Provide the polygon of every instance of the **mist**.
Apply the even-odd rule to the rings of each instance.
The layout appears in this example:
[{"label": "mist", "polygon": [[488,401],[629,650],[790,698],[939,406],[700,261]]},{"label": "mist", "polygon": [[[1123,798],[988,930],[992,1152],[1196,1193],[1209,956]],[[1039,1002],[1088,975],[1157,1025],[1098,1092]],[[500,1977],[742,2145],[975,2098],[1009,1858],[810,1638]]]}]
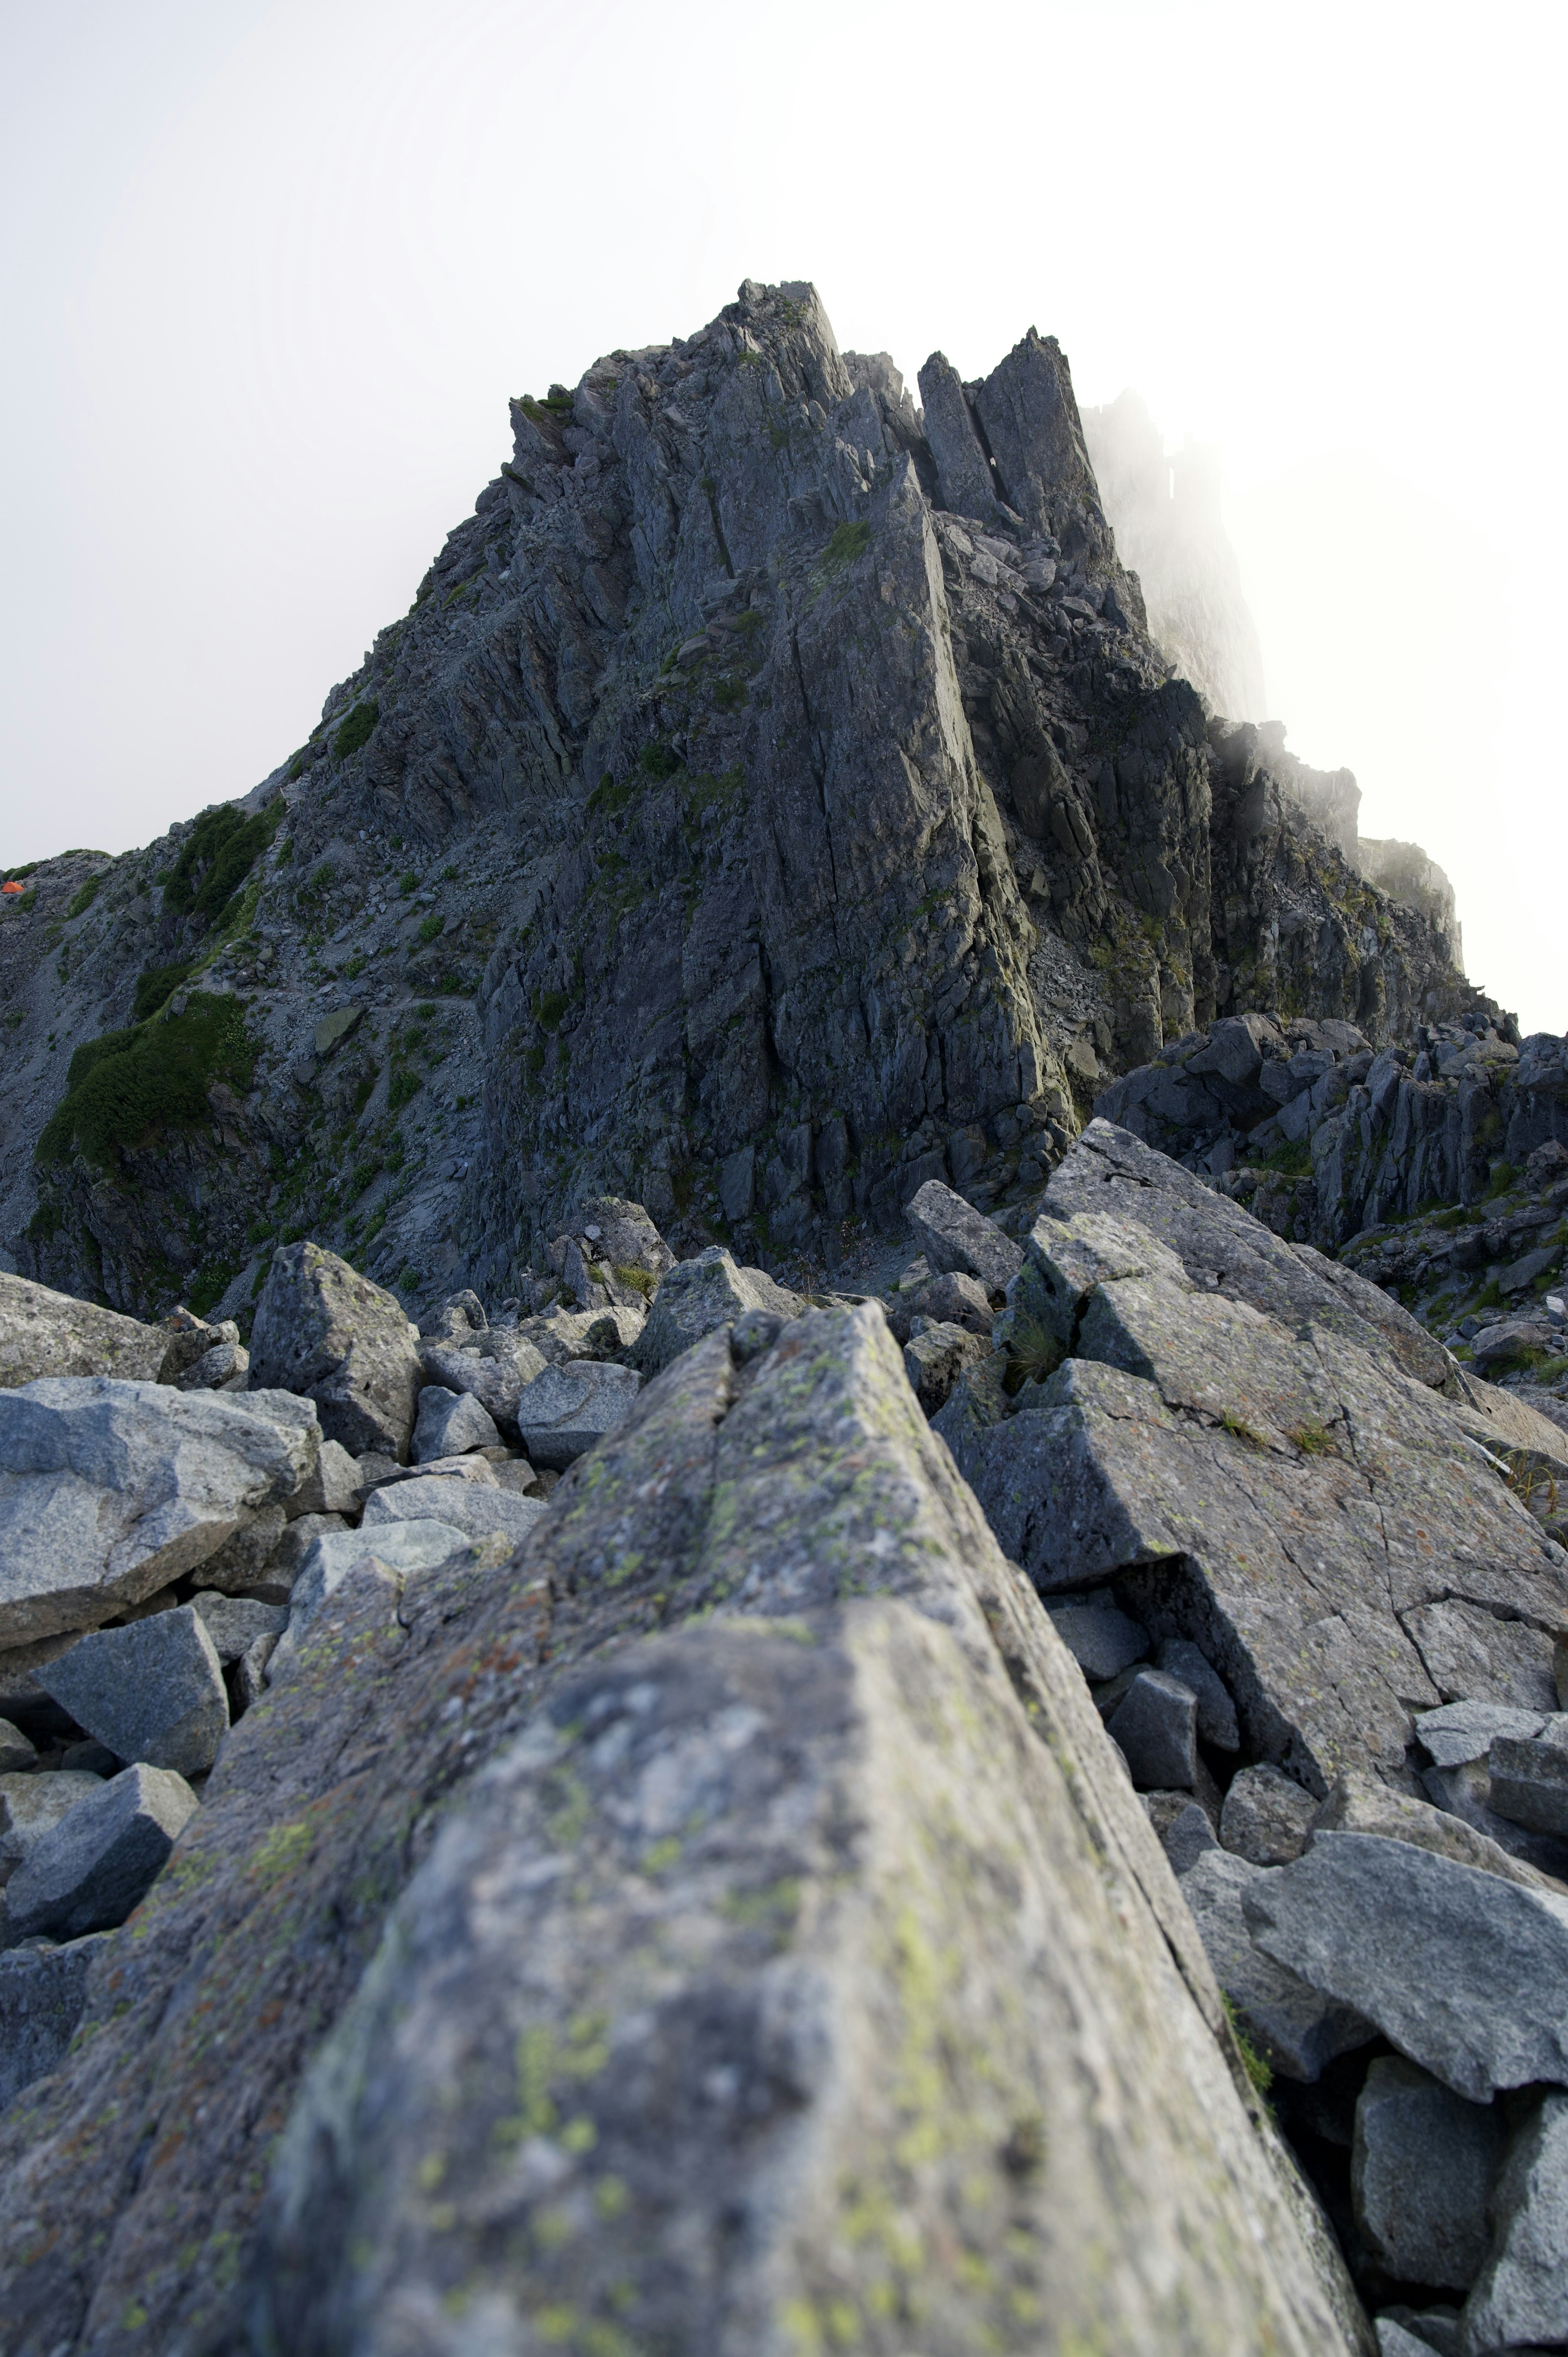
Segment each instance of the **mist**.
[{"label": "mist", "polygon": [[5,318],[0,847],[13,864],[75,844],[118,850],[257,781],[295,746],[508,452],[507,395],[575,379],[599,352],[693,331],[745,277],[815,279],[843,346],[890,351],[908,379],[939,345],[966,377],[986,371],[1031,323],[1061,339],[1086,406],[1138,386],[1170,447],[1218,450],[1221,511],[1257,633],[1268,710],[1302,759],[1358,772],[1363,833],[1420,841],[1456,885],[1469,973],[1531,1028],[1568,1027],[1552,885],[1568,845],[1554,697],[1565,625],[1556,411],[1554,93],[1564,36],[1554,12],[1523,5],[1482,27],[1399,7],[1292,12],[1213,5],[845,6],[584,5],[570,13],[487,1],[235,0],[220,13],[161,0],[132,13],[81,0],[11,24],[0,113]]}]

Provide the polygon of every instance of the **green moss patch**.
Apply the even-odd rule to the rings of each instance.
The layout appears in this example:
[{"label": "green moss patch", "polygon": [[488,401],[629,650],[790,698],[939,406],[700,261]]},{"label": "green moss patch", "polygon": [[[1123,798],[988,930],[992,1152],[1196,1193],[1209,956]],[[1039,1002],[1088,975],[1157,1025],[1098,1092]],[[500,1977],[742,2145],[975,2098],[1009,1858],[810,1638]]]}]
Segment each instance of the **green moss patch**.
[{"label": "green moss patch", "polygon": [[332,737],[332,751],[336,759],[343,759],[360,750],[372,734],[379,718],[379,703],[374,697],[355,705],[339,725]]},{"label": "green moss patch", "polygon": [[40,1164],[64,1161],[74,1150],[101,1164],[108,1164],[115,1148],[135,1146],[159,1129],[200,1127],[211,1121],[207,1089],[220,1079],[242,1091],[250,1086],[258,1048],[245,1028],[239,1002],[232,997],[193,993],[185,1013],[113,1033],[75,1050],[68,1073],[67,1093],[41,1135],[36,1155]]},{"label": "green moss patch", "polygon": [[269,845],[285,808],[280,796],[264,811],[244,820],[232,806],[208,811],[197,821],[165,886],[165,906],[177,913],[192,915],[214,925],[228,914],[256,860]]},{"label": "green moss patch", "polygon": [[133,1006],[134,1022],[138,1026],[156,1012],[187,978],[195,961],[184,960],[145,968],[138,979]]}]

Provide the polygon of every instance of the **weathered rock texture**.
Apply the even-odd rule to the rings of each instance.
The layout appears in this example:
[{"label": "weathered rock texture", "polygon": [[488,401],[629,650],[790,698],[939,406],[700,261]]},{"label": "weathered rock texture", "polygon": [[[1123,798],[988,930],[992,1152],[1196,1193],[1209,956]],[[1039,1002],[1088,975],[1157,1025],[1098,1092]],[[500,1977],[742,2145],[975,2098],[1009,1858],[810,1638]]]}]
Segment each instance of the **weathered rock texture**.
[{"label": "weathered rock texture", "polygon": [[746,284],[710,327],[665,349],[609,353],[574,388],[513,403],[511,453],[358,673],[333,691],[312,738],[251,797],[118,862],[77,854],[43,865],[0,921],[0,989],[25,1018],[10,1051],[0,1237],[31,1274],[143,1310],[187,1297],[246,1309],[280,1232],[372,1247],[369,1271],[420,1305],[467,1278],[491,1300],[521,1290],[562,1232],[589,1245],[590,1205],[636,1198],[684,1251],[715,1239],[825,1258],[849,1222],[890,1219],[933,1176],[987,1203],[1033,1187],[1078,1128],[1094,1083],[1222,1011],[1268,1003],[1360,1023],[1375,1041],[1468,1003],[1440,925],[1373,888],[1309,813],[1312,781],[1271,735],[1211,717],[1146,630],[1140,589],[1115,553],[1060,349],[1031,329],[983,381],[964,385],[940,354],[922,371],[923,422],[887,358],[842,353],[812,287]]},{"label": "weathered rock texture", "polygon": [[481,1548],[407,1577],[363,1559],[318,1606],[287,1677],[233,1728],[195,1818],[130,1930],[102,1945],[75,2045],[0,2121],[0,2305],[9,2353],[265,2348],[530,2346],[542,2330],[581,2345],[905,2349],[1090,2347],[1320,2352],[1369,2347],[1318,2222],[1247,2091],[1191,1921],[1069,1659],[923,1423],[877,1309],[811,1313],[742,1365],[718,1331],[647,1389],[618,1432],[566,1477],[529,1545],[510,1563]]}]

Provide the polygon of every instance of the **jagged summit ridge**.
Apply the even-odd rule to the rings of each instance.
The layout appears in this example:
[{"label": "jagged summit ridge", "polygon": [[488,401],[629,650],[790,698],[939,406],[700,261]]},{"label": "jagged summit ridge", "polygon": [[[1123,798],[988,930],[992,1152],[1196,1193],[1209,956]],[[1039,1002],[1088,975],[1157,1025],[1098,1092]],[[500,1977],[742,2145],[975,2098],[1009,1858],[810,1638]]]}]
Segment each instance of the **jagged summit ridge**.
[{"label": "jagged summit ridge", "polygon": [[[1219,1012],[1255,1004],[1359,1021],[1375,1039],[1465,996],[1438,930],[1368,884],[1303,816],[1276,748],[1213,719],[1155,644],[1099,500],[1064,355],[1032,329],[983,381],[964,386],[939,353],[922,372],[923,416],[886,357],[843,354],[813,288],[746,285],[715,321],[684,342],[599,361],[575,388],[512,403],[513,451],[360,672],[332,693],[313,738],[252,798],[273,833],[230,901],[203,912],[213,861],[192,869],[182,907],[156,881],[187,857],[192,831],[103,872],[102,907],[74,920],[67,1028],[10,918],[3,943],[24,1010],[25,1114],[5,1148],[12,1248],[35,1275],[149,1308],[189,1283],[194,1216],[205,1297],[258,1272],[268,1234],[304,1228],[360,1251],[413,1297],[467,1274],[496,1292],[521,1284],[571,1202],[596,1190],[640,1200],[677,1235],[832,1261],[847,1227],[887,1218],[930,1176],[993,1206],[1041,1184],[1104,1080]],[[32,1146],[59,1101],[59,1050],[132,1023],[136,967],[240,995],[249,1049],[208,1073],[222,1137],[176,1123],[46,1164],[34,1197]]]}]

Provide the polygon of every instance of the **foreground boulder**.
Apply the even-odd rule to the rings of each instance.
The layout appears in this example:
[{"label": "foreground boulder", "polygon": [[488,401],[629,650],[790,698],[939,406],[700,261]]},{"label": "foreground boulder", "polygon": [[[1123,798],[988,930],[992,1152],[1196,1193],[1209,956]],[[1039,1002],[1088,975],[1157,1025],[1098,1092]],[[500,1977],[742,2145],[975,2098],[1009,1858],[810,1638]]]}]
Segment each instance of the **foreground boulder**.
[{"label": "foreground boulder", "polygon": [[[478,1547],[406,1576],[361,1554],[304,1629],[290,1673],[232,1729],[173,1866],[94,1964],[78,2044],[0,2120],[0,2306],[17,2357],[69,2347],[391,2347],[412,2317],[501,2348],[528,2346],[542,2315],[585,2346],[833,2346],[852,2318],[873,2347],[913,2311],[930,2352],[1080,2346],[1339,2355],[1370,2346],[1323,2228],[1247,2086],[1192,1922],[1072,1663],[925,1426],[878,1308],[814,1312],[745,1361],[714,1332],[639,1396],[622,1426],[568,1473],[520,1557]],[[259,2153],[277,2152],[266,2203]]]},{"label": "foreground boulder", "polygon": [[138,1763],[124,1770],[70,1812],[33,1847],[6,1887],[9,1941],[14,1943],[40,1935],[66,1942],[122,1923],[153,1883],[166,1860],[176,1837],[198,1808],[197,1798],[178,1773]]},{"label": "foreground boulder", "polygon": [[201,1565],[257,1512],[293,1496],[315,1468],[320,1440],[314,1407],[285,1394],[185,1394],[166,1386],[102,1378],[47,1378],[0,1394],[0,1648],[16,1648],[65,1631],[94,1627]]},{"label": "foreground boulder", "polygon": [[306,1240],[278,1249],[258,1302],[251,1340],[250,1384],[297,1393],[317,1401],[322,1432],[354,1455],[377,1449],[403,1461],[408,1454],[421,1376],[418,1350],[400,1302],[336,1255]]},{"label": "foreground boulder", "polygon": [[169,1331],[6,1273],[0,1272],[0,1388],[15,1388],[46,1376],[105,1375],[121,1380],[158,1381],[172,1344]]},{"label": "foreground boulder", "polygon": [[186,1778],[209,1770],[230,1720],[219,1652],[205,1618],[190,1605],[85,1635],[38,1674],[38,1682],[83,1729],[119,1759],[176,1771]]}]

